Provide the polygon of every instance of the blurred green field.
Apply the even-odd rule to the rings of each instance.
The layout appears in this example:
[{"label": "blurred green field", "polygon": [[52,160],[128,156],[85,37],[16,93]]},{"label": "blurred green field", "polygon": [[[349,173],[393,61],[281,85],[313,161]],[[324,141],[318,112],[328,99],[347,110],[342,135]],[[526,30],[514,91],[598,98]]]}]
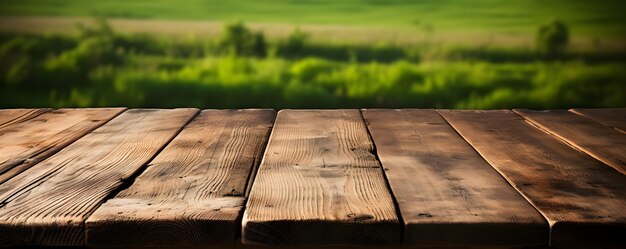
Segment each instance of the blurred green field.
[{"label": "blurred green field", "polygon": [[[0,4],[0,108],[19,107],[94,107],[101,106],[235,108],[257,107],[282,108],[401,108],[521,108],[626,107],[626,24],[621,1],[597,1],[502,1],[488,0],[466,1],[288,1],[284,0],[258,1],[247,0],[233,1],[191,0],[184,3],[169,1],[123,1],[33,0],[4,1]],[[539,29],[552,31],[553,37],[540,39]],[[109,21],[92,21],[91,16],[109,17]],[[548,40],[558,41],[554,47],[546,45]],[[232,25],[233,21],[245,21],[246,25]]]},{"label": "blurred green field", "polygon": [[55,35],[7,35],[0,37],[0,107],[30,107],[101,106],[235,108],[256,107],[285,108],[360,108],[364,107],[465,108],[527,108],[620,107],[626,106],[626,54],[594,52],[569,52],[549,57],[531,50],[463,47],[421,47],[409,48],[389,46],[346,46],[327,44],[304,43],[297,47],[286,41],[268,44],[264,47],[250,46],[252,50],[233,53],[218,40],[175,40],[142,35],[120,35],[106,27],[100,30],[84,29],[79,36]]},{"label": "blurred green field", "polygon": [[420,0],[416,1],[402,0],[272,0],[265,1],[245,0],[220,1],[216,0],[189,0],[182,2],[163,0],[139,0],[127,1],[119,0],[97,1],[69,0],[3,0],[0,4],[0,15],[71,16],[97,16],[148,19],[203,20],[229,22],[234,21],[274,23],[285,23],[297,25],[309,24],[348,25],[375,27],[386,27],[428,30],[439,32],[476,32],[533,34],[537,26],[553,19],[559,19],[571,25],[573,36],[606,37],[626,37],[626,18],[624,14],[624,2],[619,0],[596,0],[592,1],[576,0],[532,0],[518,1],[482,0],[469,1],[457,0]]}]

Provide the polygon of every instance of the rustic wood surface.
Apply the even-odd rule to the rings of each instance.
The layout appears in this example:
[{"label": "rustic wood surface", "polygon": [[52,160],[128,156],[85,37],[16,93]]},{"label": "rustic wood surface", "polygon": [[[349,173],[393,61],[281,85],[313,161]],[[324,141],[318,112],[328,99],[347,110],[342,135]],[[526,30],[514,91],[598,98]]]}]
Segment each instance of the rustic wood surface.
[{"label": "rustic wood surface", "polygon": [[[31,119],[22,121],[0,129],[0,183],[4,182],[35,164],[60,150],[66,146],[110,120],[123,111],[123,108],[93,108],[89,109],[61,109],[46,112]],[[27,116],[31,116],[33,112],[28,112]]]},{"label": "rustic wood surface", "polygon": [[561,141],[527,122],[523,118],[508,110],[478,111],[460,111],[442,110],[438,112],[495,168],[547,218],[551,226],[550,245],[558,247],[567,247],[578,246],[582,247],[599,246],[626,246],[626,208],[626,176],[583,153],[574,149]]},{"label": "rustic wood surface", "polygon": [[19,174],[0,185],[0,246],[29,245],[84,245],[84,223],[87,218],[100,204],[104,199],[125,182],[154,156],[166,143],[170,141],[189,120],[198,112],[194,109],[177,109],[173,110],[129,110],[106,124],[68,146],[64,150],[34,166],[27,173]]},{"label": "rustic wood surface", "polygon": [[588,118],[563,110],[540,111],[520,110],[513,110],[518,114],[555,136],[565,141],[572,146],[592,156],[598,160],[614,168],[624,174],[626,174],[626,134],[622,133],[604,125],[598,123]]},{"label": "rustic wood surface", "polygon": [[57,109],[0,109],[0,247],[59,246],[125,248],[265,248],[269,246],[311,248],[322,246],[332,248],[540,248],[626,248],[626,176],[624,170],[626,108],[556,111],[498,110],[494,111],[450,110],[282,110],[277,116],[274,110],[257,109],[239,110],[155,109],[95,108]]},{"label": "rustic wood surface", "polygon": [[52,109],[50,108],[41,108],[37,109],[6,109],[0,110],[0,129],[10,125],[22,122],[33,118]]},{"label": "rustic wood surface", "polygon": [[435,110],[364,110],[363,114],[376,147],[377,151],[402,215],[405,226],[404,244],[431,246],[525,246],[548,245],[548,224],[540,214],[486,162],[474,150],[467,142],[457,134]]},{"label": "rustic wood surface", "polygon": [[242,223],[242,241],[249,244],[309,245],[362,244],[388,244],[399,243],[401,238],[401,229],[392,198],[388,190],[381,167],[373,152],[373,146],[359,110],[282,110],[278,114],[265,156],[257,174],[251,191]]},{"label": "rustic wood surface", "polygon": [[87,245],[96,247],[145,246],[199,246],[217,244],[233,244],[238,237],[240,226],[240,217],[245,201],[245,193],[249,177],[260,161],[275,115],[275,110],[205,110],[190,123],[149,165],[130,187],[102,205],[87,221]]},{"label": "rustic wood surface", "polygon": [[571,109],[572,112],[588,117],[596,121],[606,125],[614,128],[623,133],[626,133],[626,108],[609,108],[605,109]]}]

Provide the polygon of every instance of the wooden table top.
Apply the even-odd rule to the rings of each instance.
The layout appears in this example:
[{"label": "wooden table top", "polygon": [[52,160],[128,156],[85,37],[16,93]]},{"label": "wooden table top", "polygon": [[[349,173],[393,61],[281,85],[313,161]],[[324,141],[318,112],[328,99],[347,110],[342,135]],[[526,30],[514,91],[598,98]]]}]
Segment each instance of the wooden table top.
[{"label": "wooden table top", "polygon": [[0,109],[0,247],[58,246],[97,247],[225,247],[291,246],[460,247],[626,247],[626,108],[533,111],[529,110],[451,110],[395,109],[287,110],[256,109],[234,110],[91,108],[71,109],[45,109]]}]

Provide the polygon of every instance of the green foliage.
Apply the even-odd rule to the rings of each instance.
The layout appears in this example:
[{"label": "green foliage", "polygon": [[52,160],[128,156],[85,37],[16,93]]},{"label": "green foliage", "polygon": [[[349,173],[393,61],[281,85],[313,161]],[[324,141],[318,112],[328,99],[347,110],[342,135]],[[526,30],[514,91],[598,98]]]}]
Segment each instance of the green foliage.
[{"label": "green foliage", "polygon": [[541,26],[538,31],[536,39],[537,43],[537,47],[540,52],[546,55],[551,56],[562,55],[569,41],[569,30],[567,26],[562,22],[557,20],[545,25]]},{"label": "green foliage", "polygon": [[254,32],[250,30],[241,22],[234,23],[225,25],[222,36],[219,43],[221,48],[231,54],[239,56],[255,56],[264,57],[266,54],[266,45],[264,35],[259,32]]},{"label": "green foliage", "polygon": [[[580,54],[564,53],[555,61],[524,50],[475,49],[460,47],[415,48],[411,51],[391,46],[354,46],[304,43],[300,57],[290,56],[282,50],[272,57],[263,57],[252,45],[248,53],[219,54],[221,43],[202,40],[166,40],[153,37],[120,35],[102,25],[74,37],[46,36],[21,36],[3,39],[0,43],[0,107],[61,106],[195,107],[202,108],[234,108],[257,107],[290,108],[357,108],[370,107],[459,108],[513,108],[626,107],[626,75],[624,55]],[[231,41],[259,43],[253,32],[239,26],[230,31]]]},{"label": "green foliage", "polygon": [[315,58],[306,58],[296,62],[291,66],[290,71],[294,78],[302,82],[308,82],[314,80],[319,75],[330,72],[337,66],[335,64],[328,61]]}]

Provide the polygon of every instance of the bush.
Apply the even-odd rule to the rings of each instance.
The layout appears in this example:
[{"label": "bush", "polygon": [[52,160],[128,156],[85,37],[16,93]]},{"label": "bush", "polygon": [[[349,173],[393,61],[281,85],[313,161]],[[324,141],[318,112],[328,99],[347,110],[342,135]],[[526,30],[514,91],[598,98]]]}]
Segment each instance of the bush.
[{"label": "bush", "polygon": [[284,42],[283,46],[285,51],[285,54],[293,56],[294,55],[300,55],[303,51],[306,41],[308,38],[308,34],[303,32],[298,28],[297,28],[292,31]]},{"label": "bush", "polygon": [[264,35],[260,32],[253,32],[246,27],[242,22],[236,22],[238,23],[227,24],[224,28],[222,36],[219,43],[221,49],[228,52],[228,53],[240,56],[253,56],[264,57],[266,54],[266,45]]},{"label": "bush", "polygon": [[267,53],[266,44],[265,39],[263,33],[257,32],[256,34],[255,32],[253,36],[252,53],[250,54],[261,57],[265,57]]},{"label": "bush", "polygon": [[537,34],[537,47],[539,52],[545,55],[552,56],[561,55],[564,51],[569,41],[569,31],[567,26],[562,22],[557,20],[549,24],[540,27]]}]

